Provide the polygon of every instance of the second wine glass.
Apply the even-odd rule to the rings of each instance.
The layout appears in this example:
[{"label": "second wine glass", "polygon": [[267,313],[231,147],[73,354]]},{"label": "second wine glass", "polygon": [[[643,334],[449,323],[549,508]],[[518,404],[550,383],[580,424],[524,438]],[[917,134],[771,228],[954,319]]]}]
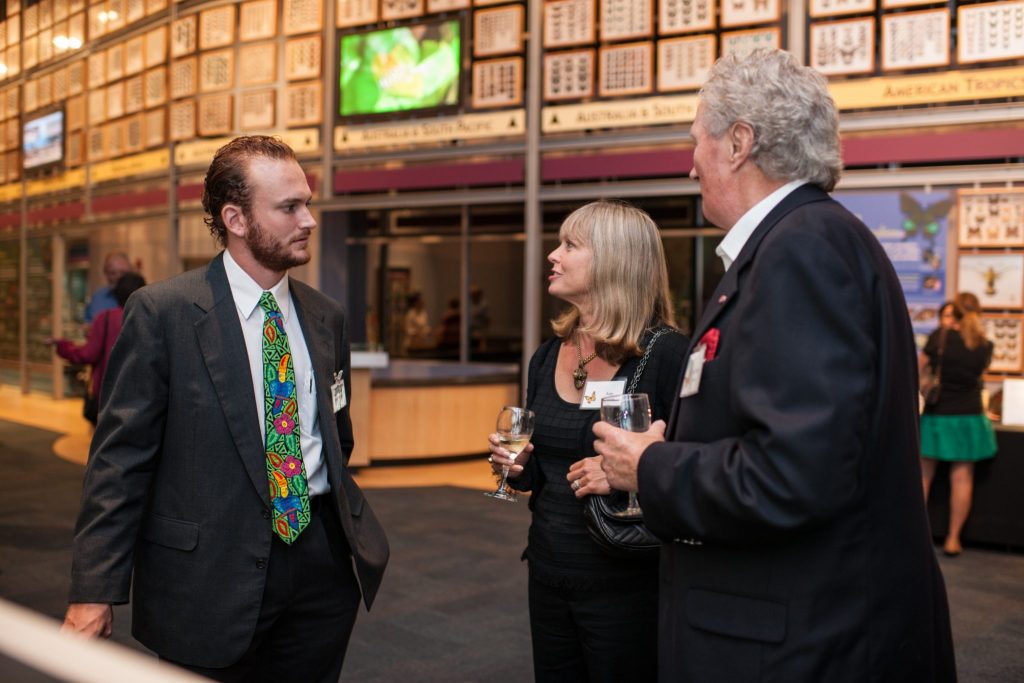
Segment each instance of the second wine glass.
[{"label": "second wine glass", "polygon": [[[602,399],[600,413],[602,420],[625,430],[633,432],[645,432],[651,427],[651,415],[648,395],[643,393],[606,396]],[[623,511],[612,513],[618,517],[636,517],[642,514],[642,510],[638,502],[636,492],[630,491],[627,506]]]}]

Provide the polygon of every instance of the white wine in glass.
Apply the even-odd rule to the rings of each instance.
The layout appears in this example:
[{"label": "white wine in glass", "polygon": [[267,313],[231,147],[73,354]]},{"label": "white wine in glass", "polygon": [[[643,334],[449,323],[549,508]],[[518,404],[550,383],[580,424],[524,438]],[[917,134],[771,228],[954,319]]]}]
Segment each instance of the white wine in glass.
[{"label": "white wine in glass", "polygon": [[[600,411],[602,420],[622,429],[633,432],[645,432],[651,427],[651,418],[648,394],[639,393],[607,396],[602,399]],[[624,510],[611,514],[620,517],[636,517],[642,515],[642,510],[638,502],[636,492],[630,491],[627,506]]]},{"label": "white wine in glass", "polygon": [[[535,416],[533,412],[525,408],[504,406],[499,414],[497,421],[496,429],[500,445],[510,453],[513,461],[526,447],[532,437]],[[506,484],[510,466],[503,466],[500,483],[496,491],[484,493],[490,497],[510,502],[516,502],[517,498],[515,492]]]}]

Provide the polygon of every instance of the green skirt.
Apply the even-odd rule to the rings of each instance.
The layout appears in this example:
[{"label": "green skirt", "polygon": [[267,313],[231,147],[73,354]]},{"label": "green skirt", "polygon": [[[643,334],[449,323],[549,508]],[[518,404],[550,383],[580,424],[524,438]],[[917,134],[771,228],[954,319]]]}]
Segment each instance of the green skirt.
[{"label": "green skirt", "polygon": [[993,428],[990,421],[986,415],[939,415],[923,414],[920,421],[921,443],[921,453],[923,457],[946,461],[977,461],[993,457],[998,449]]}]

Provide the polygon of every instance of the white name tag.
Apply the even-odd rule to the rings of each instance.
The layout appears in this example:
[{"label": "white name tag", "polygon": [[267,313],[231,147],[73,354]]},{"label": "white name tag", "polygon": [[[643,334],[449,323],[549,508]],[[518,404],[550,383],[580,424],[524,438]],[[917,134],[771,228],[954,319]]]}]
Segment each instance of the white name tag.
[{"label": "white name tag", "polygon": [[607,396],[623,394],[625,390],[626,380],[622,379],[620,380],[598,381],[588,381],[584,387],[583,396],[580,403],[580,409],[585,410],[596,410],[600,409],[602,399]]},{"label": "white name tag", "polygon": [[331,390],[333,409],[335,413],[347,406],[347,398],[343,378],[343,370],[339,370],[334,377],[334,382],[331,386]]},{"label": "white name tag", "polygon": [[692,396],[698,393],[702,372],[706,354],[706,345],[700,344],[690,356],[688,361],[680,394],[680,398]]}]

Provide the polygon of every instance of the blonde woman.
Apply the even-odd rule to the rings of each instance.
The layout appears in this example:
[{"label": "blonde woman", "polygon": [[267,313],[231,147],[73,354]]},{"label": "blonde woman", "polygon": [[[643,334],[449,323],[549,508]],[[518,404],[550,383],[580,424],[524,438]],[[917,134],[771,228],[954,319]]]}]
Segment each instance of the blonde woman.
[{"label": "blonde woman", "polygon": [[941,389],[938,402],[927,406],[921,418],[921,443],[923,487],[926,501],[938,460],[949,461],[951,490],[949,527],[943,549],[946,556],[956,556],[962,551],[960,532],[967,518],[972,503],[974,462],[995,456],[997,448],[993,428],[983,409],[981,396],[982,375],[992,359],[993,344],[987,340],[980,319],[980,303],[975,295],[965,292],[940,308],[940,327],[928,338],[920,363],[940,372]]},{"label": "blonde woman", "polygon": [[[607,555],[589,538],[582,513],[582,497],[612,492],[593,449],[592,425],[599,417],[597,410],[582,408],[585,393],[594,381],[632,380],[649,342],[658,331],[665,330],[654,343],[636,390],[650,396],[653,419],[666,419],[671,410],[688,340],[675,329],[668,288],[667,270],[658,227],[645,212],[624,202],[604,200],[585,205],[568,216],[561,227],[558,247],[547,257],[551,267],[548,291],[569,305],[552,324],[555,335],[535,352],[529,366],[527,404],[537,414],[532,442],[511,468],[509,481],[516,489],[532,491],[529,504],[533,514],[525,558],[529,564],[529,605],[536,681],[652,681],[656,680],[657,614],[657,557],[619,558]],[[492,433],[489,446],[495,473],[511,461]]]}]

